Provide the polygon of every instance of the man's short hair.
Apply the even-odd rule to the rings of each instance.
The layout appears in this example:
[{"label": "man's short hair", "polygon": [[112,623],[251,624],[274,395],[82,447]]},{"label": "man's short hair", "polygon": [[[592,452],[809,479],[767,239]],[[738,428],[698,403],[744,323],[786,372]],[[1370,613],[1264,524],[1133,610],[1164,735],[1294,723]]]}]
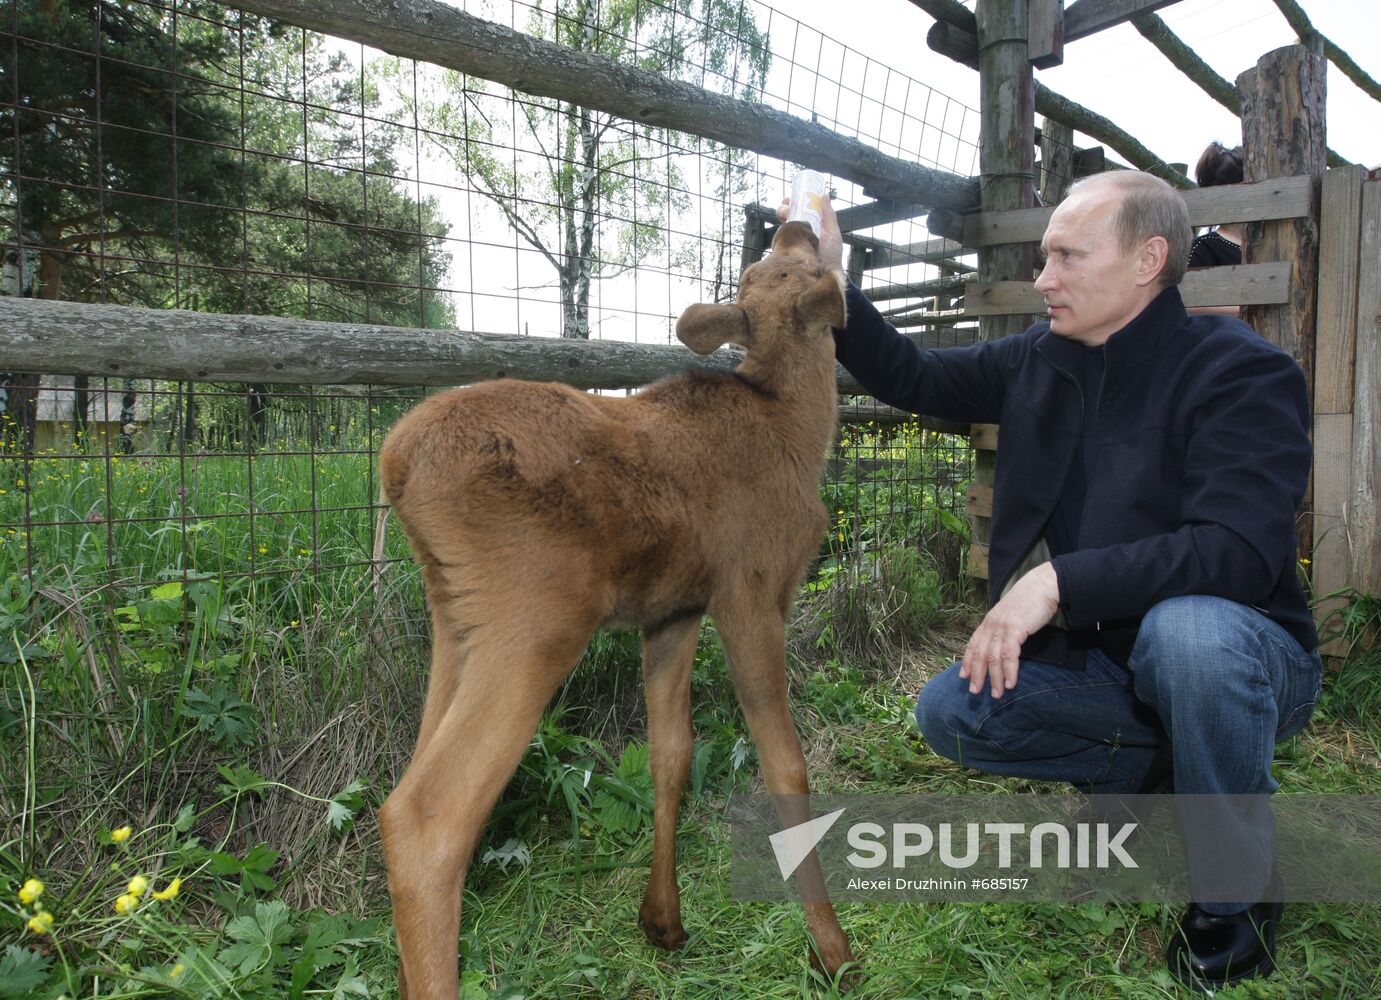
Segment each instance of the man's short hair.
[{"label": "man's short hair", "polygon": [[1193,236],[1187,208],[1179,192],[1163,180],[1150,174],[1137,171],[1110,171],[1082,179],[1068,189],[1070,194],[1086,184],[1095,183],[1117,189],[1122,196],[1118,211],[1111,223],[1123,252],[1130,252],[1146,240],[1156,236],[1164,237],[1168,245],[1167,260],[1158,278],[1162,287],[1179,284],[1186,272]]}]

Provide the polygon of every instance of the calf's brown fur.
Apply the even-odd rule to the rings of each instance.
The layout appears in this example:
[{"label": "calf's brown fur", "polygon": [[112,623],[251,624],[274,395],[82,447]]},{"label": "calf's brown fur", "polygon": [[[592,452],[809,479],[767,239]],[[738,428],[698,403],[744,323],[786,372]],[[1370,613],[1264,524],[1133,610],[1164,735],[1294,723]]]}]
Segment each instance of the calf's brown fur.
[{"label": "calf's brown fur", "polygon": [[[528,744],[548,701],[601,625],[642,627],[651,768],[655,792],[653,861],[639,921],[651,943],[673,950],[685,940],[675,870],[675,825],[691,758],[690,678],[700,621],[708,613],[716,623],[770,793],[784,796],[783,823],[806,820],[807,771],[787,703],[783,629],[790,605],[828,522],[817,488],[837,417],[832,327],[844,324],[843,277],[819,265],[814,235],[800,222],[780,227],[770,257],[745,271],[737,304],[692,305],[677,322],[677,336],[700,355],[733,341],[748,350],[736,373],[695,372],[663,380],[628,398],[595,397],[558,384],[498,381],[447,392],[424,401],[393,427],[380,454],[383,487],[420,561],[434,625],[431,674],[415,756],[379,814],[401,959],[400,989],[407,1000],[455,998],[461,899],[465,870],[489,812]],[[820,963],[830,975],[853,959],[812,854],[796,873]]]}]

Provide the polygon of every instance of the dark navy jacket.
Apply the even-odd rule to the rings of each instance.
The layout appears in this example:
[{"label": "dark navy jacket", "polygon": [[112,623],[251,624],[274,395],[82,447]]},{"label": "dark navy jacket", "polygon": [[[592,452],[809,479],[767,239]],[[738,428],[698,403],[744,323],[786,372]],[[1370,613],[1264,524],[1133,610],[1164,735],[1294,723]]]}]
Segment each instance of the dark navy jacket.
[{"label": "dark navy jacket", "polygon": [[[1072,371],[1086,348],[1038,323],[1023,333],[969,347],[923,350],[890,326],[858,289],[849,286],[847,329],[836,332],[837,358],[875,397],[894,406],[955,421],[1000,423],[989,556],[990,604],[995,602],[1020,559],[1048,529],[1085,429],[1085,407],[1094,407],[1092,481],[1088,482],[1073,550],[1052,559],[1073,638],[1102,636],[1102,645],[1124,662],[1139,620],[1155,603],[1183,594],[1217,596],[1254,607],[1286,628],[1309,651],[1319,643],[1297,573],[1295,515],[1308,481],[1311,459],[1307,389],[1296,361],[1233,317],[1187,314],[1177,288],[1168,288],[1103,346],[1104,376],[1098,400],[1086,399]],[[1046,628],[1023,647],[1024,657],[1082,663],[1082,656],[1034,655],[1051,637]]]}]

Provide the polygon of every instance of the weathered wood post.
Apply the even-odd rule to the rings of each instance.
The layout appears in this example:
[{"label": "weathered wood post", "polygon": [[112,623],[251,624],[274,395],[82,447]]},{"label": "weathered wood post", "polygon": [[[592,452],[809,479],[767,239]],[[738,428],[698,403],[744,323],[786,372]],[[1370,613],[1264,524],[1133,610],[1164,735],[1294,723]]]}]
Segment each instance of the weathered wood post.
[{"label": "weathered wood post", "polygon": [[[1322,622],[1343,603],[1342,599],[1326,597],[1349,586],[1354,544],[1353,523],[1358,506],[1350,501],[1353,472],[1354,401],[1365,393],[1356,393],[1355,363],[1360,351],[1361,282],[1373,268],[1361,268],[1362,203],[1367,171],[1359,165],[1330,169],[1323,179],[1320,215],[1320,254],[1313,398],[1314,471],[1312,512],[1315,539],[1311,577],[1317,599],[1316,617]],[[1324,646],[1325,655],[1346,655],[1346,647],[1334,642]],[[1371,260],[1379,259],[1375,249]]]},{"label": "weathered wood post", "polygon": [[1381,509],[1378,504],[1378,492],[1381,488],[1381,271],[1375,263],[1381,258],[1381,175],[1376,174],[1363,185],[1360,252],[1361,270],[1355,356],[1352,448],[1353,462],[1347,507],[1349,532],[1352,539],[1349,583],[1361,592],[1381,595]]},{"label": "weathered wood post", "polygon": [[[975,11],[978,31],[981,115],[980,147],[981,207],[983,213],[1030,208],[1035,206],[1034,149],[1034,79],[1028,56],[1028,9],[1026,0],[980,0]],[[1032,279],[1033,255],[1031,244],[1009,244],[981,248],[978,257],[978,278],[983,282]],[[1029,316],[993,316],[980,319],[980,338],[989,340],[1019,332],[1029,325]],[[987,517],[974,517],[974,539],[969,562],[976,575],[987,578],[986,556],[991,527]],[[995,464],[995,451],[976,450],[971,493],[990,496]]]},{"label": "weathered wood post", "polygon": [[1041,154],[1041,170],[1040,199],[1047,205],[1057,205],[1073,181],[1074,173],[1074,130],[1069,126],[1050,119],[1046,119],[1043,124],[1040,146]]},{"label": "weathered wood post", "polygon": [[[1297,174],[1321,178],[1326,166],[1325,118],[1326,60],[1298,44],[1277,49],[1262,56],[1255,67],[1236,78],[1241,99],[1245,178],[1249,183]],[[1261,335],[1291,353],[1302,366],[1313,398],[1318,279],[1319,223],[1319,185],[1316,180],[1307,217],[1247,224],[1244,229],[1243,262],[1287,261],[1291,263],[1290,301],[1282,306],[1245,306],[1242,318]],[[1307,558],[1313,550],[1312,482],[1302,504],[1298,527],[1300,555]]]}]

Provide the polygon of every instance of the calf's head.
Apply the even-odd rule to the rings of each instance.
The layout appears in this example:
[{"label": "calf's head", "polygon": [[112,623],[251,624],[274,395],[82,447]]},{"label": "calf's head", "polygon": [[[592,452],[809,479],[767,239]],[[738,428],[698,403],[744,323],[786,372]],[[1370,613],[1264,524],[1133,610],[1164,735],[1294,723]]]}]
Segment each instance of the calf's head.
[{"label": "calf's head", "polygon": [[778,227],[771,255],[749,267],[742,275],[738,300],[734,303],[690,305],[677,322],[677,337],[699,355],[707,355],[725,343],[735,343],[747,349],[750,361],[760,365],[828,346],[831,358],[834,350],[829,335],[831,327],[842,327],[845,321],[844,278],[842,272],[826,270],[817,257],[818,240],[805,223],[790,222]]}]

